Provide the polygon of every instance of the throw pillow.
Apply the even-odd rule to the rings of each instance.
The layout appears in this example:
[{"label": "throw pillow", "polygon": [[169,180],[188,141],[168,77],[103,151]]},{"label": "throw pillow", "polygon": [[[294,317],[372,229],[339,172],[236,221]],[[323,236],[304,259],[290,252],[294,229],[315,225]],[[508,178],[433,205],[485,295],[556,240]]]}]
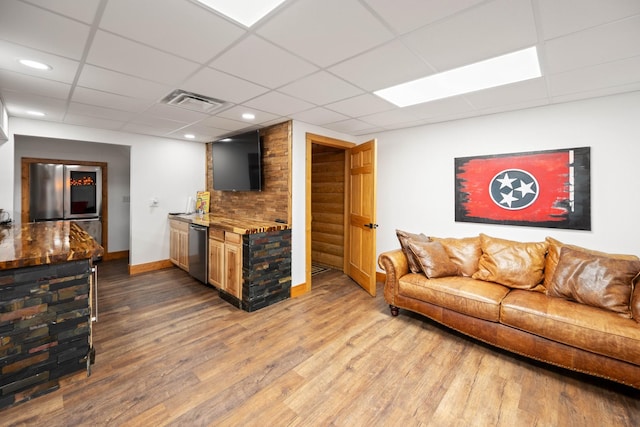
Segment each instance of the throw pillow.
[{"label": "throw pillow", "polygon": [[538,285],[542,282],[547,242],[519,242],[491,237],[480,233],[482,252],[478,266],[478,271],[472,275],[472,278],[499,283],[507,287],[530,290],[542,291],[544,289]]},{"label": "throw pillow", "polygon": [[479,236],[463,238],[439,238],[431,236],[431,240],[440,242],[444,248],[452,262],[458,266],[463,276],[471,277],[478,269],[478,263],[482,253],[480,237]]},{"label": "throw pillow", "polygon": [[420,265],[424,273],[429,279],[434,278],[459,275],[459,268],[449,258],[444,248],[440,242],[409,241],[409,246]]},{"label": "throw pillow", "polygon": [[627,260],[638,260],[639,258],[634,255],[612,254],[607,253],[584,248],[579,246],[563,243],[551,237],[546,237],[545,241],[548,243],[548,251],[545,263],[545,273],[544,285],[546,289],[548,289],[557,266],[560,255],[560,252],[563,247],[568,247],[575,250],[579,250],[585,252],[596,255],[612,257]]},{"label": "throw pillow", "polygon": [[640,271],[640,260],[626,260],[614,257],[593,254],[563,246],[560,252],[559,260],[547,292],[549,296],[564,298],[615,312],[624,317],[631,317],[630,301],[634,283]]},{"label": "throw pillow", "polygon": [[421,267],[419,263],[416,259],[408,245],[410,241],[421,241],[426,242],[430,241],[429,237],[423,234],[415,234],[400,230],[396,230],[396,234],[399,241],[402,249],[407,259],[408,263],[409,270],[413,273],[417,273],[421,272]]}]

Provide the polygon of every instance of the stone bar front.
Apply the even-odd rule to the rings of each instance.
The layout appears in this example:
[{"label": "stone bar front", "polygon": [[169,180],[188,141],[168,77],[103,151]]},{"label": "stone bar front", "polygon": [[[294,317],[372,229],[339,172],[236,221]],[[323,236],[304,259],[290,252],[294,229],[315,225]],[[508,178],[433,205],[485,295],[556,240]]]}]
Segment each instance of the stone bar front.
[{"label": "stone bar front", "polygon": [[90,291],[92,276],[92,258],[102,255],[103,249],[76,224],[68,221],[55,221],[0,228],[0,408],[26,401],[45,393],[58,389],[58,379],[66,375],[86,369],[90,355],[91,313]]}]

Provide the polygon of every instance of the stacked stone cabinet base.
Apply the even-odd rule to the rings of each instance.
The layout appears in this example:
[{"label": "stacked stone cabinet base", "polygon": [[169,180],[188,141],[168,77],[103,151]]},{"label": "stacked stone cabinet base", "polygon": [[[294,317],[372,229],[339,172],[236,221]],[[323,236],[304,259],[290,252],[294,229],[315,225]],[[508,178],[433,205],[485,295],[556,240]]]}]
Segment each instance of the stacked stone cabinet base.
[{"label": "stacked stone cabinet base", "polygon": [[209,283],[218,288],[221,298],[241,309],[251,312],[289,298],[291,286],[291,229],[251,234],[238,234],[210,227],[209,234]]},{"label": "stacked stone cabinet base", "polygon": [[66,375],[87,369],[90,351],[91,314],[89,297],[91,282],[91,263],[89,259],[56,264],[11,269],[0,271],[0,409],[18,403],[26,401],[59,388],[58,379]]}]

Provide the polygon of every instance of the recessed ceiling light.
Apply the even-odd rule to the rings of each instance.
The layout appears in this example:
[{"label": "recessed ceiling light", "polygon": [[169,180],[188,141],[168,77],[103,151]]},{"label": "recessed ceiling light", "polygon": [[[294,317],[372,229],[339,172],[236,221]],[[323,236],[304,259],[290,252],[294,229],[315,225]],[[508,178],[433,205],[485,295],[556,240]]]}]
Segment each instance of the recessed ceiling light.
[{"label": "recessed ceiling light", "polygon": [[29,115],[39,117],[44,117],[45,115],[45,113],[38,111],[27,111],[26,113]]},{"label": "recessed ceiling light", "polygon": [[403,107],[481,90],[535,78],[540,77],[541,75],[536,46],[486,60],[391,87],[374,92],[378,96],[398,106]]},{"label": "recessed ceiling light", "polygon": [[195,135],[193,134],[184,134],[184,137],[188,139],[194,139],[195,137]]},{"label": "recessed ceiling light", "polygon": [[250,27],[269,13],[286,0],[195,0],[213,10],[224,15],[233,20],[247,27]]},{"label": "recessed ceiling light", "polygon": [[243,113],[242,116],[243,119],[247,120],[251,120],[255,119],[255,115],[251,113]]},{"label": "recessed ceiling light", "polygon": [[48,65],[38,61],[26,59],[20,59],[19,62],[20,63],[25,66],[36,69],[41,70],[52,70],[52,67]]}]

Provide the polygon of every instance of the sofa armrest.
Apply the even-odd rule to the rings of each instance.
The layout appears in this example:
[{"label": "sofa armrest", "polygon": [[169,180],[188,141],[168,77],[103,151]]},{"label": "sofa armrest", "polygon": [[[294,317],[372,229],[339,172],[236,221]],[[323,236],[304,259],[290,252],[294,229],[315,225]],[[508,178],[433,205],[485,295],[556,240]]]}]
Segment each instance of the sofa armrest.
[{"label": "sofa armrest", "polygon": [[398,293],[398,280],[403,276],[409,273],[409,269],[407,259],[405,255],[401,249],[397,249],[391,251],[385,252],[379,255],[378,260],[378,265],[385,271],[386,277],[384,289],[384,297],[387,302],[392,305],[395,305],[395,297]]}]

